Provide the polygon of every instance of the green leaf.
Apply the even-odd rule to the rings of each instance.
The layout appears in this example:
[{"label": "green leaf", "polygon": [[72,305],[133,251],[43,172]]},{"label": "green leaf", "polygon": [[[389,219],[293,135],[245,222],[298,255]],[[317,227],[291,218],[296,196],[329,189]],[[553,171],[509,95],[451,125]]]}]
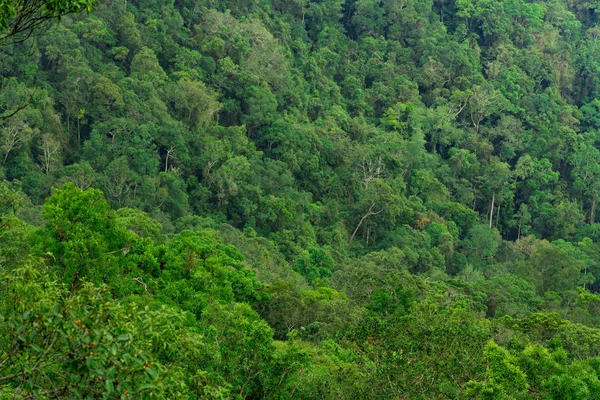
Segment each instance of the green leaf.
[{"label": "green leaf", "polygon": [[104,385],[108,394],[111,394],[115,392],[114,388],[114,384],[113,384],[112,380],[106,380]]},{"label": "green leaf", "polygon": [[31,344],[30,347],[34,349],[37,352],[42,352],[42,348],[39,346],[35,344]]},{"label": "green leaf", "polygon": [[152,379],[156,379],[158,376],[158,374],[156,370],[152,368],[149,368],[145,370]]}]

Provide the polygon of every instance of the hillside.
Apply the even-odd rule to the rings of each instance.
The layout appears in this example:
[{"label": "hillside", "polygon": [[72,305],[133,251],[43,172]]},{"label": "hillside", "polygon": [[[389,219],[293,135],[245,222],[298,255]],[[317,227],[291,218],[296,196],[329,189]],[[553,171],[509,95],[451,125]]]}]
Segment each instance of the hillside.
[{"label": "hillside", "polygon": [[600,224],[596,223],[600,187],[600,6],[592,1],[570,0],[105,0],[73,2],[60,20],[42,24],[32,37],[6,36],[19,18],[0,9],[0,398],[330,399],[599,399],[600,391]]}]

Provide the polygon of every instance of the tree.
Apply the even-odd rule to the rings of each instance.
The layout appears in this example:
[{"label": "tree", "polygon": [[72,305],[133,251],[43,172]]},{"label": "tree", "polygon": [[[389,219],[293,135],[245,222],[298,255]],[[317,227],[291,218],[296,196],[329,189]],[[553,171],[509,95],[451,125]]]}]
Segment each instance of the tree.
[{"label": "tree", "polygon": [[242,122],[248,126],[249,135],[264,126],[269,125],[276,120],[278,103],[276,98],[270,89],[267,85],[255,86],[251,87],[245,101],[247,110]]},{"label": "tree", "polygon": [[45,231],[37,233],[33,254],[52,260],[59,278],[73,290],[79,288],[83,279],[98,283],[111,282],[118,285],[117,272],[125,267],[125,262],[119,259],[119,255],[126,255],[135,241],[133,236],[129,235],[126,229],[116,223],[114,214],[100,191],[95,189],[81,190],[71,183],[66,183],[62,188],[54,190],[52,195],[46,202],[43,209],[43,215],[47,222]]},{"label": "tree", "polygon": [[60,144],[57,139],[48,134],[41,135],[39,148],[40,150],[40,155],[39,157],[40,167],[47,176],[60,161],[60,154],[61,148]]},{"label": "tree", "polygon": [[15,116],[0,124],[0,149],[4,154],[2,163],[5,165],[10,153],[18,149],[32,137],[34,132],[28,124]]},{"label": "tree", "polygon": [[[380,178],[372,181],[366,190],[362,191],[356,210],[357,214],[355,214],[353,220],[359,219],[348,242],[352,242],[359,231],[363,228],[363,237],[367,246],[372,237],[376,240],[382,237],[383,232],[377,232],[378,226],[385,226],[388,224],[392,224],[400,212],[402,202],[400,197],[387,182]],[[356,218],[360,215],[360,219]]]},{"label": "tree", "polygon": [[152,49],[143,46],[134,56],[131,62],[130,68],[131,76],[140,80],[154,83],[157,87],[166,81],[168,77],[160,65],[156,55]]},{"label": "tree", "polygon": [[444,146],[449,144],[450,135],[452,131],[452,121],[456,118],[456,114],[447,106],[442,106],[435,108],[417,108],[414,117],[416,121],[429,136],[429,151],[437,152],[439,144]]},{"label": "tree", "polygon": [[333,260],[328,251],[319,247],[314,246],[303,252],[294,262],[292,266],[293,268],[307,278],[307,280],[311,283],[320,279],[330,277],[335,265]]},{"label": "tree", "polygon": [[481,123],[486,118],[493,114],[501,112],[506,106],[506,100],[499,91],[483,86],[475,86],[473,91],[467,101],[469,114],[472,125],[476,132],[479,133]]},{"label": "tree", "polygon": [[119,113],[125,106],[125,104],[121,93],[121,89],[113,82],[105,76],[99,76],[92,87],[90,88],[93,95],[93,102],[91,106],[92,116],[100,121],[104,121],[109,119],[116,114],[119,115]]},{"label": "tree", "polygon": [[531,215],[526,204],[522,204],[519,209],[515,217],[516,222],[518,230],[517,235],[517,241],[522,235],[527,235],[531,227],[530,222],[531,224]]},{"label": "tree", "polygon": [[579,280],[580,272],[585,266],[583,262],[570,257],[566,250],[553,245],[544,240],[535,243],[533,247],[533,253],[526,263],[524,271],[525,273],[524,278],[535,284],[539,294],[543,294],[550,290],[558,292],[564,292],[568,290],[574,290]]},{"label": "tree", "polygon": [[554,184],[558,183],[559,177],[559,173],[553,170],[552,165],[548,159],[544,158],[539,160],[527,154],[519,158],[515,166],[514,173],[515,177],[522,180],[523,184],[519,185],[520,195],[524,197],[530,197],[532,193],[551,189]]},{"label": "tree", "polygon": [[571,156],[571,162],[573,165],[572,175],[574,179],[574,187],[578,189],[589,198],[591,197],[589,211],[589,223],[594,225],[597,199],[597,195],[600,190],[600,151],[593,144],[585,143]]},{"label": "tree", "polygon": [[213,370],[222,375],[239,397],[245,397],[260,388],[260,378],[264,375],[268,375],[269,371],[271,358],[274,351],[273,331],[248,304],[238,304],[228,307],[217,305],[212,305],[204,312],[202,318],[209,328],[206,333],[217,345],[216,349],[220,352],[220,359],[212,366]]},{"label": "tree", "polygon": [[65,167],[61,170],[61,174],[62,178],[59,182],[63,184],[67,182],[72,182],[78,189],[85,190],[89,188],[95,183],[96,179],[96,174],[92,167],[87,162],[83,161],[84,162],[72,164]]},{"label": "tree", "polygon": [[3,301],[0,308],[0,396],[5,397],[34,398],[42,397],[53,398],[81,397],[86,398],[144,397],[150,394],[172,398],[181,398],[180,375],[179,369],[163,365],[159,359],[157,349],[162,348],[161,335],[165,338],[184,319],[182,314],[165,308],[154,310],[138,307],[134,304],[123,304],[113,299],[105,287],[95,287],[87,282],[78,293],[68,293],[44,271],[45,267],[31,260],[24,266],[1,274],[6,285],[2,290]]},{"label": "tree", "polygon": [[127,158],[123,156],[111,162],[106,168],[103,181],[103,185],[108,194],[117,201],[118,206],[121,207],[124,205],[136,183],[137,176],[130,168]]},{"label": "tree", "polygon": [[535,285],[518,276],[510,274],[500,274],[482,283],[482,288],[486,293],[488,297],[487,312],[487,316],[491,318],[496,317],[502,317],[506,315],[514,317],[525,317],[538,310],[544,303],[542,297],[537,294]]},{"label": "tree", "polygon": [[287,80],[290,67],[280,44],[264,26],[261,22],[255,19],[251,19],[240,26],[240,34],[249,41],[251,47],[247,56],[242,59],[241,65],[242,69],[252,73],[268,83],[276,92],[284,89]]},{"label": "tree", "polygon": [[484,181],[482,186],[485,193],[490,200],[489,213],[489,227],[491,230],[493,223],[494,212],[495,210],[499,216],[499,209],[503,202],[507,200],[512,194],[512,187],[514,186],[513,177],[513,173],[507,163],[502,162],[496,158],[493,158],[490,163],[485,166],[485,170],[483,177]]},{"label": "tree", "polygon": [[517,394],[524,394],[528,387],[527,377],[518,364],[518,360],[504,348],[497,345],[494,341],[490,341],[485,348],[485,356],[488,366],[486,373],[487,377],[487,382],[469,382],[469,387],[467,393],[477,399],[508,399]]},{"label": "tree", "polygon": [[185,79],[181,79],[173,89],[171,97],[174,107],[187,124],[189,128],[195,130],[203,127],[210,123],[214,116],[219,110],[221,106],[216,99],[217,95],[202,82]]},{"label": "tree", "polygon": [[42,0],[27,1],[21,0],[7,0],[0,3],[0,46],[8,43],[21,42],[27,39],[39,31],[47,21],[72,13],[77,13],[85,10],[89,12],[98,2],[98,0],[60,0],[56,1]]},{"label": "tree", "polygon": [[136,127],[135,121],[131,119],[125,118],[111,118],[106,121],[94,124],[94,129],[110,137],[111,139],[111,144],[115,144],[115,139],[125,136],[122,141],[128,141],[128,137],[129,137]]},{"label": "tree", "polygon": [[463,241],[463,247],[469,251],[475,258],[477,260],[491,259],[495,255],[501,240],[500,236],[497,231],[497,230],[490,228],[483,224],[477,224],[470,229],[468,235]]}]

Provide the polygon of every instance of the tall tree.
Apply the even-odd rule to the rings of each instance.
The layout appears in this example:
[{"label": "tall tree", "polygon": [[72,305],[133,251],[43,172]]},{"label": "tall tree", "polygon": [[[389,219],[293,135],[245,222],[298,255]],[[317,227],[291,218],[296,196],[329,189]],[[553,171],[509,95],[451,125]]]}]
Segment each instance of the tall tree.
[{"label": "tall tree", "polygon": [[597,202],[597,197],[600,190],[600,151],[593,145],[589,143],[583,143],[575,153],[571,157],[571,162],[573,166],[572,174],[574,181],[574,187],[587,197],[589,204],[588,219],[590,224],[595,223],[595,214]]}]

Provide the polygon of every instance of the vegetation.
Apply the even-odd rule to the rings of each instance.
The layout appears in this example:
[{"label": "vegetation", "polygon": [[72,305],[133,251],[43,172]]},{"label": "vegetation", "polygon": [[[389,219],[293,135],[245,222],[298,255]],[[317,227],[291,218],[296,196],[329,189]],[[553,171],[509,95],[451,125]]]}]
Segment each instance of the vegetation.
[{"label": "vegetation", "polygon": [[[597,221],[600,185],[600,12],[596,2],[576,0],[307,0],[47,1],[8,1],[0,2],[0,398],[331,399],[599,399],[600,390],[600,225]],[[58,24],[37,23],[61,16]]]}]

